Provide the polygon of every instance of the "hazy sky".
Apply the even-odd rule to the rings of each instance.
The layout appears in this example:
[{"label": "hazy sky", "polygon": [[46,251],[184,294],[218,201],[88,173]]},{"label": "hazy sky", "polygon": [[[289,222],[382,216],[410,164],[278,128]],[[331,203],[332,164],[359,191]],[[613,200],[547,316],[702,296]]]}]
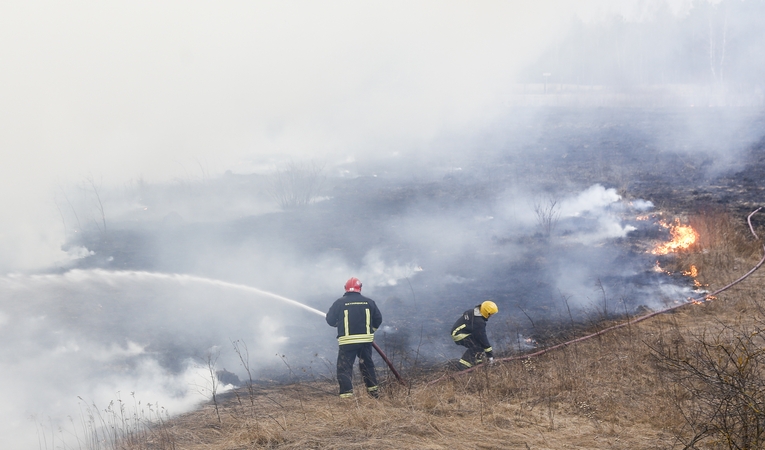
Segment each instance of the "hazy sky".
[{"label": "hazy sky", "polygon": [[142,1],[120,2],[5,1],[0,8],[0,99],[2,103],[0,137],[0,271],[35,269],[61,258],[62,229],[54,200],[58,186],[81,182],[87,177],[111,186],[142,177],[153,182],[202,173],[217,174],[229,169],[244,173],[268,158],[310,157],[336,159],[422,147],[444,131],[471,129],[496,114],[514,74],[564,31],[564,26],[575,13],[589,21],[618,12],[639,21],[664,3],[681,16],[692,2],[578,0],[451,2],[447,1],[385,2]]}]

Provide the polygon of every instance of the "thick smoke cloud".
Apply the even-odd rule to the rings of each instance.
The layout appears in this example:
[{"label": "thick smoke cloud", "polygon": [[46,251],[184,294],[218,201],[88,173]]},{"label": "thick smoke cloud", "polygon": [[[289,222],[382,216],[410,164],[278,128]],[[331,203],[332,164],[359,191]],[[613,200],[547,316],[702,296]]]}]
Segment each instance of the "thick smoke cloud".
[{"label": "thick smoke cloud", "polygon": [[[574,63],[592,57],[609,64],[643,61],[644,70],[659,74],[670,63],[707,75],[708,65],[684,65],[685,47],[656,61],[645,59],[670,43],[694,44],[693,58],[704,58],[710,51],[703,38],[708,31],[685,23],[713,7],[717,18],[728,17],[728,40],[725,60],[730,74],[745,74],[748,80],[761,80],[757,53],[762,34],[753,22],[761,2],[623,1],[547,1],[533,2],[484,2],[480,5],[436,2],[334,3],[330,5],[232,2],[222,5],[206,2],[139,2],[109,7],[92,3],[12,2],[4,4],[0,49],[6,68],[0,76],[0,94],[5,105],[0,140],[7,162],[2,167],[3,267],[7,270],[42,267],[58,256],[62,235],[58,214],[50,204],[57,185],[76,183],[89,176],[112,185],[138,180],[196,179],[230,170],[245,173],[291,157],[318,157],[334,161],[433,150],[432,144],[449,135],[463,135],[496,119],[521,82],[533,91],[548,71],[550,84],[613,85],[623,73],[635,72],[623,63],[618,72],[598,70],[603,80],[582,79]],[[622,39],[608,21],[620,21],[632,27],[640,39]],[[597,34],[597,46],[590,45],[569,23],[574,16],[583,30]],[[685,83],[688,79],[641,79],[643,83]],[[672,33],[664,37],[652,31],[654,25]],[[589,69],[598,65],[582,62]]]},{"label": "thick smoke cloud", "polygon": [[388,2],[371,3],[337,2],[325,6],[303,1],[294,4],[233,2],[222,5],[211,2],[140,2],[118,5],[10,2],[3,7],[0,49],[6,70],[0,76],[0,95],[5,105],[0,143],[7,158],[2,171],[3,266],[8,270],[37,267],[50,262],[61,242],[61,230],[48,225],[59,221],[49,204],[56,183],[69,184],[90,175],[113,186],[143,177],[150,181],[197,177],[228,170],[247,172],[273,158],[314,156],[342,158],[401,147],[420,146],[445,128],[463,128],[479,121],[494,100],[494,89],[532,57],[534,50],[524,41],[534,39],[536,49],[546,41],[543,30],[531,24],[559,20],[547,16],[547,4],[524,5],[519,16],[519,4],[497,2],[478,7],[460,4]]},{"label": "thick smoke cloud", "polygon": [[[319,315],[263,295],[213,280],[265,289],[325,311],[351,274],[363,279],[365,293],[378,300],[386,318],[381,337],[388,345],[421,346],[424,361],[438,362],[459,354],[443,334],[459,312],[488,297],[497,301],[505,318],[491,329],[498,348],[508,352],[520,345],[513,337],[534,331],[526,317],[538,323],[568,320],[562,297],[576,316],[684,301],[692,293],[680,283],[650,269],[654,262],[632,237],[662,238],[653,227],[633,220],[653,205],[630,196],[631,188],[660,180],[706,180],[740,168],[745,152],[761,138],[762,32],[756,20],[764,8],[759,1],[552,1],[388,3],[136,2],[120,5],[10,2],[0,15],[0,87],[3,161],[0,172],[0,335],[4,340],[1,444],[15,448],[39,448],[32,415],[54,425],[77,413],[77,395],[100,406],[131,391],[178,414],[203,400],[204,370],[198,366],[210,349],[220,349],[219,367],[244,376],[229,341],[245,340],[262,376],[284,376],[280,354],[314,371],[334,359],[335,341]],[[322,168],[322,184],[309,206],[283,209],[273,197],[274,174],[307,161]]]}]

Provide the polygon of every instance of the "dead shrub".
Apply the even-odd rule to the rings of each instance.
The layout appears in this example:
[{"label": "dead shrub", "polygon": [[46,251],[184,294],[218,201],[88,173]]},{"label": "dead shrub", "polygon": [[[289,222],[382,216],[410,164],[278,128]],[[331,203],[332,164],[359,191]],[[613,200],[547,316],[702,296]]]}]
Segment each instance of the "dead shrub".
[{"label": "dead shrub", "polygon": [[719,330],[704,332],[695,336],[693,342],[682,346],[661,345],[653,349],[659,362],[668,372],[672,380],[681,388],[675,399],[678,409],[685,421],[686,426],[677,436],[687,448],[695,448],[703,443],[716,448],[739,449],[758,449],[765,446],[765,329],[758,326],[752,329],[723,326]]}]

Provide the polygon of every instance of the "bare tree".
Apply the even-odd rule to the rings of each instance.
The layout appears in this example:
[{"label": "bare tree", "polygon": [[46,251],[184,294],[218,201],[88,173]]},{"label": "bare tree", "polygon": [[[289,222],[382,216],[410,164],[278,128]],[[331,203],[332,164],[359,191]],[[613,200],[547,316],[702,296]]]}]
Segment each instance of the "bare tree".
[{"label": "bare tree", "polygon": [[210,391],[218,421],[222,423],[216,396],[218,387],[218,380],[216,368],[216,363],[221,351],[217,349],[211,349],[208,353],[206,359],[206,364],[210,377]]},{"label": "bare tree", "polygon": [[72,211],[73,214],[77,223],[77,230],[80,231],[82,230],[82,226],[80,222],[79,217],[75,208],[66,193],[66,192],[63,187],[59,186],[59,190],[60,189],[63,196]]},{"label": "bare tree", "polygon": [[205,396],[209,394],[214,406],[214,409],[219,423],[222,423],[222,421],[217,400],[217,391],[219,387],[219,382],[216,369],[217,361],[220,355],[220,349],[214,346],[208,350],[203,360],[207,374],[205,381],[205,385],[196,385],[197,391],[201,394]]},{"label": "bare tree", "polygon": [[59,206],[57,198],[54,198],[54,203],[58,211],[62,221],[63,227],[64,238],[66,239],[68,237],[68,233],[65,218],[60,206]]},{"label": "bare tree", "polygon": [[106,232],[106,224],[104,207],[99,192],[99,186],[97,186],[91,173],[84,178],[92,190],[95,196],[95,200],[94,204],[101,217],[103,228],[95,221],[97,228],[105,234]]},{"label": "bare tree", "polygon": [[251,408],[251,412],[254,411],[255,403],[255,395],[253,381],[253,376],[249,360],[249,351],[246,343],[242,340],[237,340],[235,341],[231,341],[235,351],[240,359],[241,364],[247,373],[248,377],[247,386]]},{"label": "bare tree", "polygon": [[713,82],[717,82],[721,83],[724,81],[723,72],[725,60],[728,28],[728,7],[726,3],[724,10],[720,32],[721,36],[718,43],[718,31],[716,21],[718,14],[718,9],[719,5],[714,5],[710,4],[708,20],[709,26],[709,57],[711,73]]}]

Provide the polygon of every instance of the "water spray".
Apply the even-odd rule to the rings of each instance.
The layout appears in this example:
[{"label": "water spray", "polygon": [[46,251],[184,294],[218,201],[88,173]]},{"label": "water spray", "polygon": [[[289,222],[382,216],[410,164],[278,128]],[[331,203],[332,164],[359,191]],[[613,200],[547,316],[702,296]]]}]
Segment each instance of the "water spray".
[{"label": "water spray", "polygon": [[325,314],[311,307],[297,301],[275,294],[271,292],[245,285],[228,282],[220,280],[190,275],[180,274],[171,274],[137,271],[108,272],[101,270],[92,271],[97,274],[105,273],[114,274],[120,274],[136,276],[147,276],[162,279],[168,279],[183,282],[194,282],[208,284],[221,287],[245,291],[250,292],[277,299],[320,315],[325,316]]},{"label": "water spray", "polygon": [[[319,310],[294,300],[266,291],[245,285],[238,284],[206,278],[187,275],[180,275],[156,274],[150,273],[154,276],[165,277],[183,280],[202,282],[230,288],[248,291],[271,297],[291,304],[300,307],[325,318],[326,314]],[[375,342],[371,342],[373,347],[388,366],[399,382],[406,385],[405,381],[380,347]],[[135,272],[140,273],[151,274],[148,272]]]},{"label": "water spray", "polygon": [[[108,271],[100,269],[88,271],[74,270],[68,273],[71,276],[80,277],[87,273],[93,274],[98,276],[121,277],[127,278],[134,277],[147,277],[165,280],[171,280],[183,283],[185,282],[202,283],[232,289],[240,290],[257,294],[273,298],[307,310],[324,318],[326,314],[319,310],[292,299],[267,291],[241,284],[233,283],[215,279],[183,274],[171,274],[141,271]],[[376,343],[372,342],[372,346],[378,353],[388,366],[396,377],[398,381],[405,385],[406,383],[382,350]]]},{"label": "water spray", "polygon": [[[305,309],[322,317],[326,317],[325,313],[302,303],[276,294],[249,286],[201,277],[187,275],[169,274],[159,274],[147,272],[131,272],[137,274],[142,274],[151,275],[157,277],[163,277],[179,280],[183,280],[206,283],[224,287],[253,292],[280,300]],[[405,381],[380,347],[376,343],[372,342],[372,346],[378,353],[390,369],[399,382],[406,385]]]},{"label": "water spray", "polygon": [[[172,275],[177,278],[184,278],[193,281],[199,281],[216,285],[253,292],[280,300],[298,306],[322,317],[327,317],[326,314],[316,309],[292,299],[266,291],[241,284],[230,283],[225,281],[215,280],[208,278],[197,277],[188,275]],[[393,374],[400,383],[406,386],[406,382],[396,368],[388,357],[376,343],[372,341],[372,346],[380,356]]]}]

